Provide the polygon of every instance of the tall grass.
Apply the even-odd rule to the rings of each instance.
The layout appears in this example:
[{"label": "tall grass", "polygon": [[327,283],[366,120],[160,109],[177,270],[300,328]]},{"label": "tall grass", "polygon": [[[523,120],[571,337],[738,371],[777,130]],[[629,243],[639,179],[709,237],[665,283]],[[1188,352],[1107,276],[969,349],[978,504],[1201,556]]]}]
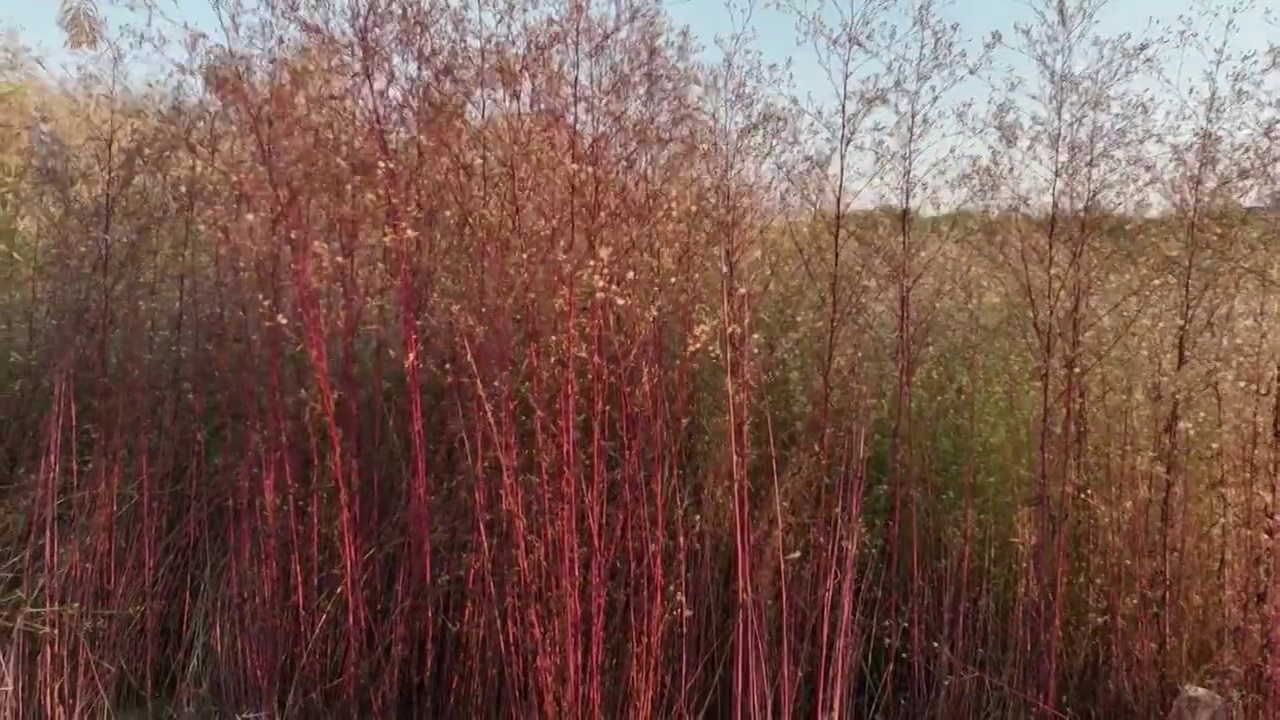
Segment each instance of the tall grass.
[{"label": "tall grass", "polygon": [[[1108,40],[1091,0],[1044,7],[1018,40],[968,43],[937,3],[860,3],[835,26],[805,5],[785,6],[838,85],[833,105],[802,104],[739,27],[707,61],[654,0],[614,3],[267,3],[224,10],[221,38],[143,28],[89,37],[80,76],[62,88],[31,74],[16,82],[15,109],[44,108],[57,141],[5,137],[7,198],[0,230],[0,459],[6,580],[0,703],[7,717],[84,717],[179,705],[279,717],[1149,717],[1167,707],[1180,681],[1238,690],[1249,718],[1278,712],[1275,513],[1280,512],[1280,350],[1265,329],[1276,320],[1274,217],[1240,210],[1265,183],[1276,145],[1247,133],[1275,120],[1262,60],[1203,40],[1211,74],[1184,87],[1166,79],[1161,59],[1209,34]],[[125,54],[161,48],[173,59],[160,81],[130,81]],[[1049,77],[1034,91],[997,70],[1001,51],[1029,55]],[[989,109],[964,103],[967,82],[994,89]],[[959,127],[971,143],[936,153]],[[1163,198],[1160,215],[1136,212],[1150,196]]]}]

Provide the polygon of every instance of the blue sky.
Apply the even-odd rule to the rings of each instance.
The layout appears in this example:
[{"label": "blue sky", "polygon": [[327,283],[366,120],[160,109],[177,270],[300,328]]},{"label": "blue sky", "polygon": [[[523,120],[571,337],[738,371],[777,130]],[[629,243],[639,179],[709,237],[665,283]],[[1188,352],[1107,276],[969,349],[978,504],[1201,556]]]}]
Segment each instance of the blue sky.
[{"label": "blue sky", "polygon": [[[832,98],[829,82],[806,48],[797,45],[794,21],[778,11],[763,8],[768,0],[759,0],[752,22],[756,37],[754,44],[768,61],[781,63],[791,58],[795,89],[820,101]],[[960,24],[976,53],[983,38],[999,29],[1007,40],[1013,39],[1013,24],[1032,18],[1025,0],[951,0],[944,15]],[[25,44],[34,45],[47,56],[66,58],[56,19],[59,0],[0,0],[10,8],[0,11],[0,30],[16,28]],[[1102,31],[1107,34],[1131,33],[1144,36],[1153,21],[1174,21],[1180,13],[1192,13],[1197,1],[1219,8],[1227,4],[1210,0],[1110,0],[1101,15]],[[732,31],[731,14],[725,9],[724,0],[666,0],[671,17],[679,24],[687,24],[703,44],[712,46],[714,36]],[[1264,11],[1280,12],[1280,0],[1260,0],[1243,20],[1235,50],[1265,49],[1269,40],[1280,39],[1280,28],[1263,20]],[[179,17],[210,30],[216,27],[209,0],[157,0],[170,17]],[[981,102],[986,88],[973,80],[957,90],[957,96],[968,95]],[[1184,80],[1195,75],[1194,61],[1183,68]],[[1015,57],[1006,55],[1001,58],[1020,69]],[[856,4],[861,0],[833,0],[843,4]],[[98,0],[105,5],[112,0]]]},{"label": "blue sky", "polygon": [[[982,39],[999,30],[1007,42],[1013,39],[1013,24],[1033,19],[1026,0],[952,0],[943,13],[945,17],[960,24],[966,37],[973,41],[972,51],[977,53]],[[1132,33],[1137,36],[1150,35],[1152,24],[1171,24],[1181,14],[1194,13],[1197,0],[1109,0],[1101,14],[1102,32],[1109,34]],[[781,12],[762,8],[755,11],[753,24],[757,31],[756,46],[772,61],[792,59],[795,77],[801,88],[806,88],[805,78],[817,75],[812,56],[804,47],[797,46],[794,22]],[[722,0],[667,0],[671,14],[678,22],[687,24],[701,37],[708,39],[718,33],[728,33],[732,26]],[[1244,16],[1236,44],[1238,50],[1264,50],[1270,41],[1280,40],[1280,27],[1263,22],[1266,9],[1280,14],[1280,0],[1257,0],[1256,6]],[[859,0],[834,0],[842,4],[855,5]],[[1227,6],[1226,1],[1216,5]]]},{"label": "blue sky", "polygon": [[[58,54],[62,40],[56,21],[59,0],[4,0],[9,9],[0,10],[0,28],[16,27],[24,41],[45,51]],[[953,0],[948,15],[960,23],[970,38],[979,39],[994,30],[1002,30],[1007,38],[1014,22],[1028,17],[1024,0]],[[757,31],[756,45],[770,61],[782,61],[789,57],[794,58],[797,79],[804,88],[806,77],[812,75],[811,59],[802,47],[797,49],[793,22],[777,11],[760,9],[755,12],[754,25]],[[1171,19],[1179,13],[1188,11],[1195,0],[1112,0],[1104,12],[1105,26],[1109,31],[1130,31],[1141,33],[1153,15],[1158,19]],[[721,0],[667,0],[672,17],[678,22],[688,24],[697,36],[709,43],[714,34],[727,32],[731,29],[730,16]],[[173,15],[189,18],[202,26],[213,21],[209,0],[158,0]],[[1270,30],[1261,20],[1261,12],[1256,12],[1244,28],[1241,47],[1264,47]],[[1259,0],[1258,5],[1280,11],[1280,0]]]}]

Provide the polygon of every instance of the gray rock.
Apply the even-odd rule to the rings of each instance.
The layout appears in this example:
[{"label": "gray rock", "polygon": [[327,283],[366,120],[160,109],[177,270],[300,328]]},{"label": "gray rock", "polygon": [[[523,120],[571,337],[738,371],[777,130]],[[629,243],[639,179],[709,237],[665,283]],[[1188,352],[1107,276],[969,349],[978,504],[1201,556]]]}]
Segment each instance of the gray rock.
[{"label": "gray rock", "polygon": [[1231,707],[1227,700],[1219,694],[1204,688],[1192,685],[1184,685],[1166,720],[1229,720]]}]

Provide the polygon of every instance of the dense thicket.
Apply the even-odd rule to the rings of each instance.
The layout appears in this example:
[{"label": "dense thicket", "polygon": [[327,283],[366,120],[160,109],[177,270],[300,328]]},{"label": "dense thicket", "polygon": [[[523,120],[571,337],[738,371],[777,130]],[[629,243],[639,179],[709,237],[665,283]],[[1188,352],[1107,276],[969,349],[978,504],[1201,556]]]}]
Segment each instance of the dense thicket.
[{"label": "dense thicket", "polygon": [[[191,706],[277,717],[1153,717],[1188,680],[1237,693],[1249,718],[1280,713],[1280,537],[1280,386],[1278,217],[1253,206],[1276,185],[1276,88],[1266,56],[1242,52],[1240,25],[1252,10],[1218,4],[1149,37],[1109,36],[1099,0],[1034,0],[1032,21],[991,39],[968,38],[943,0],[783,2],[831,92],[806,101],[754,51],[748,25],[702,54],[654,0],[297,1],[221,4],[217,34],[153,21],[110,33],[89,5],[69,1],[62,19],[83,60],[72,80],[56,82],[14,49],[5,61],[0,222],[0,526],[5,550],[2,707],[8,717],[96,717],[112,708]],[[144,51],[158,79],[136,79]]]}]

